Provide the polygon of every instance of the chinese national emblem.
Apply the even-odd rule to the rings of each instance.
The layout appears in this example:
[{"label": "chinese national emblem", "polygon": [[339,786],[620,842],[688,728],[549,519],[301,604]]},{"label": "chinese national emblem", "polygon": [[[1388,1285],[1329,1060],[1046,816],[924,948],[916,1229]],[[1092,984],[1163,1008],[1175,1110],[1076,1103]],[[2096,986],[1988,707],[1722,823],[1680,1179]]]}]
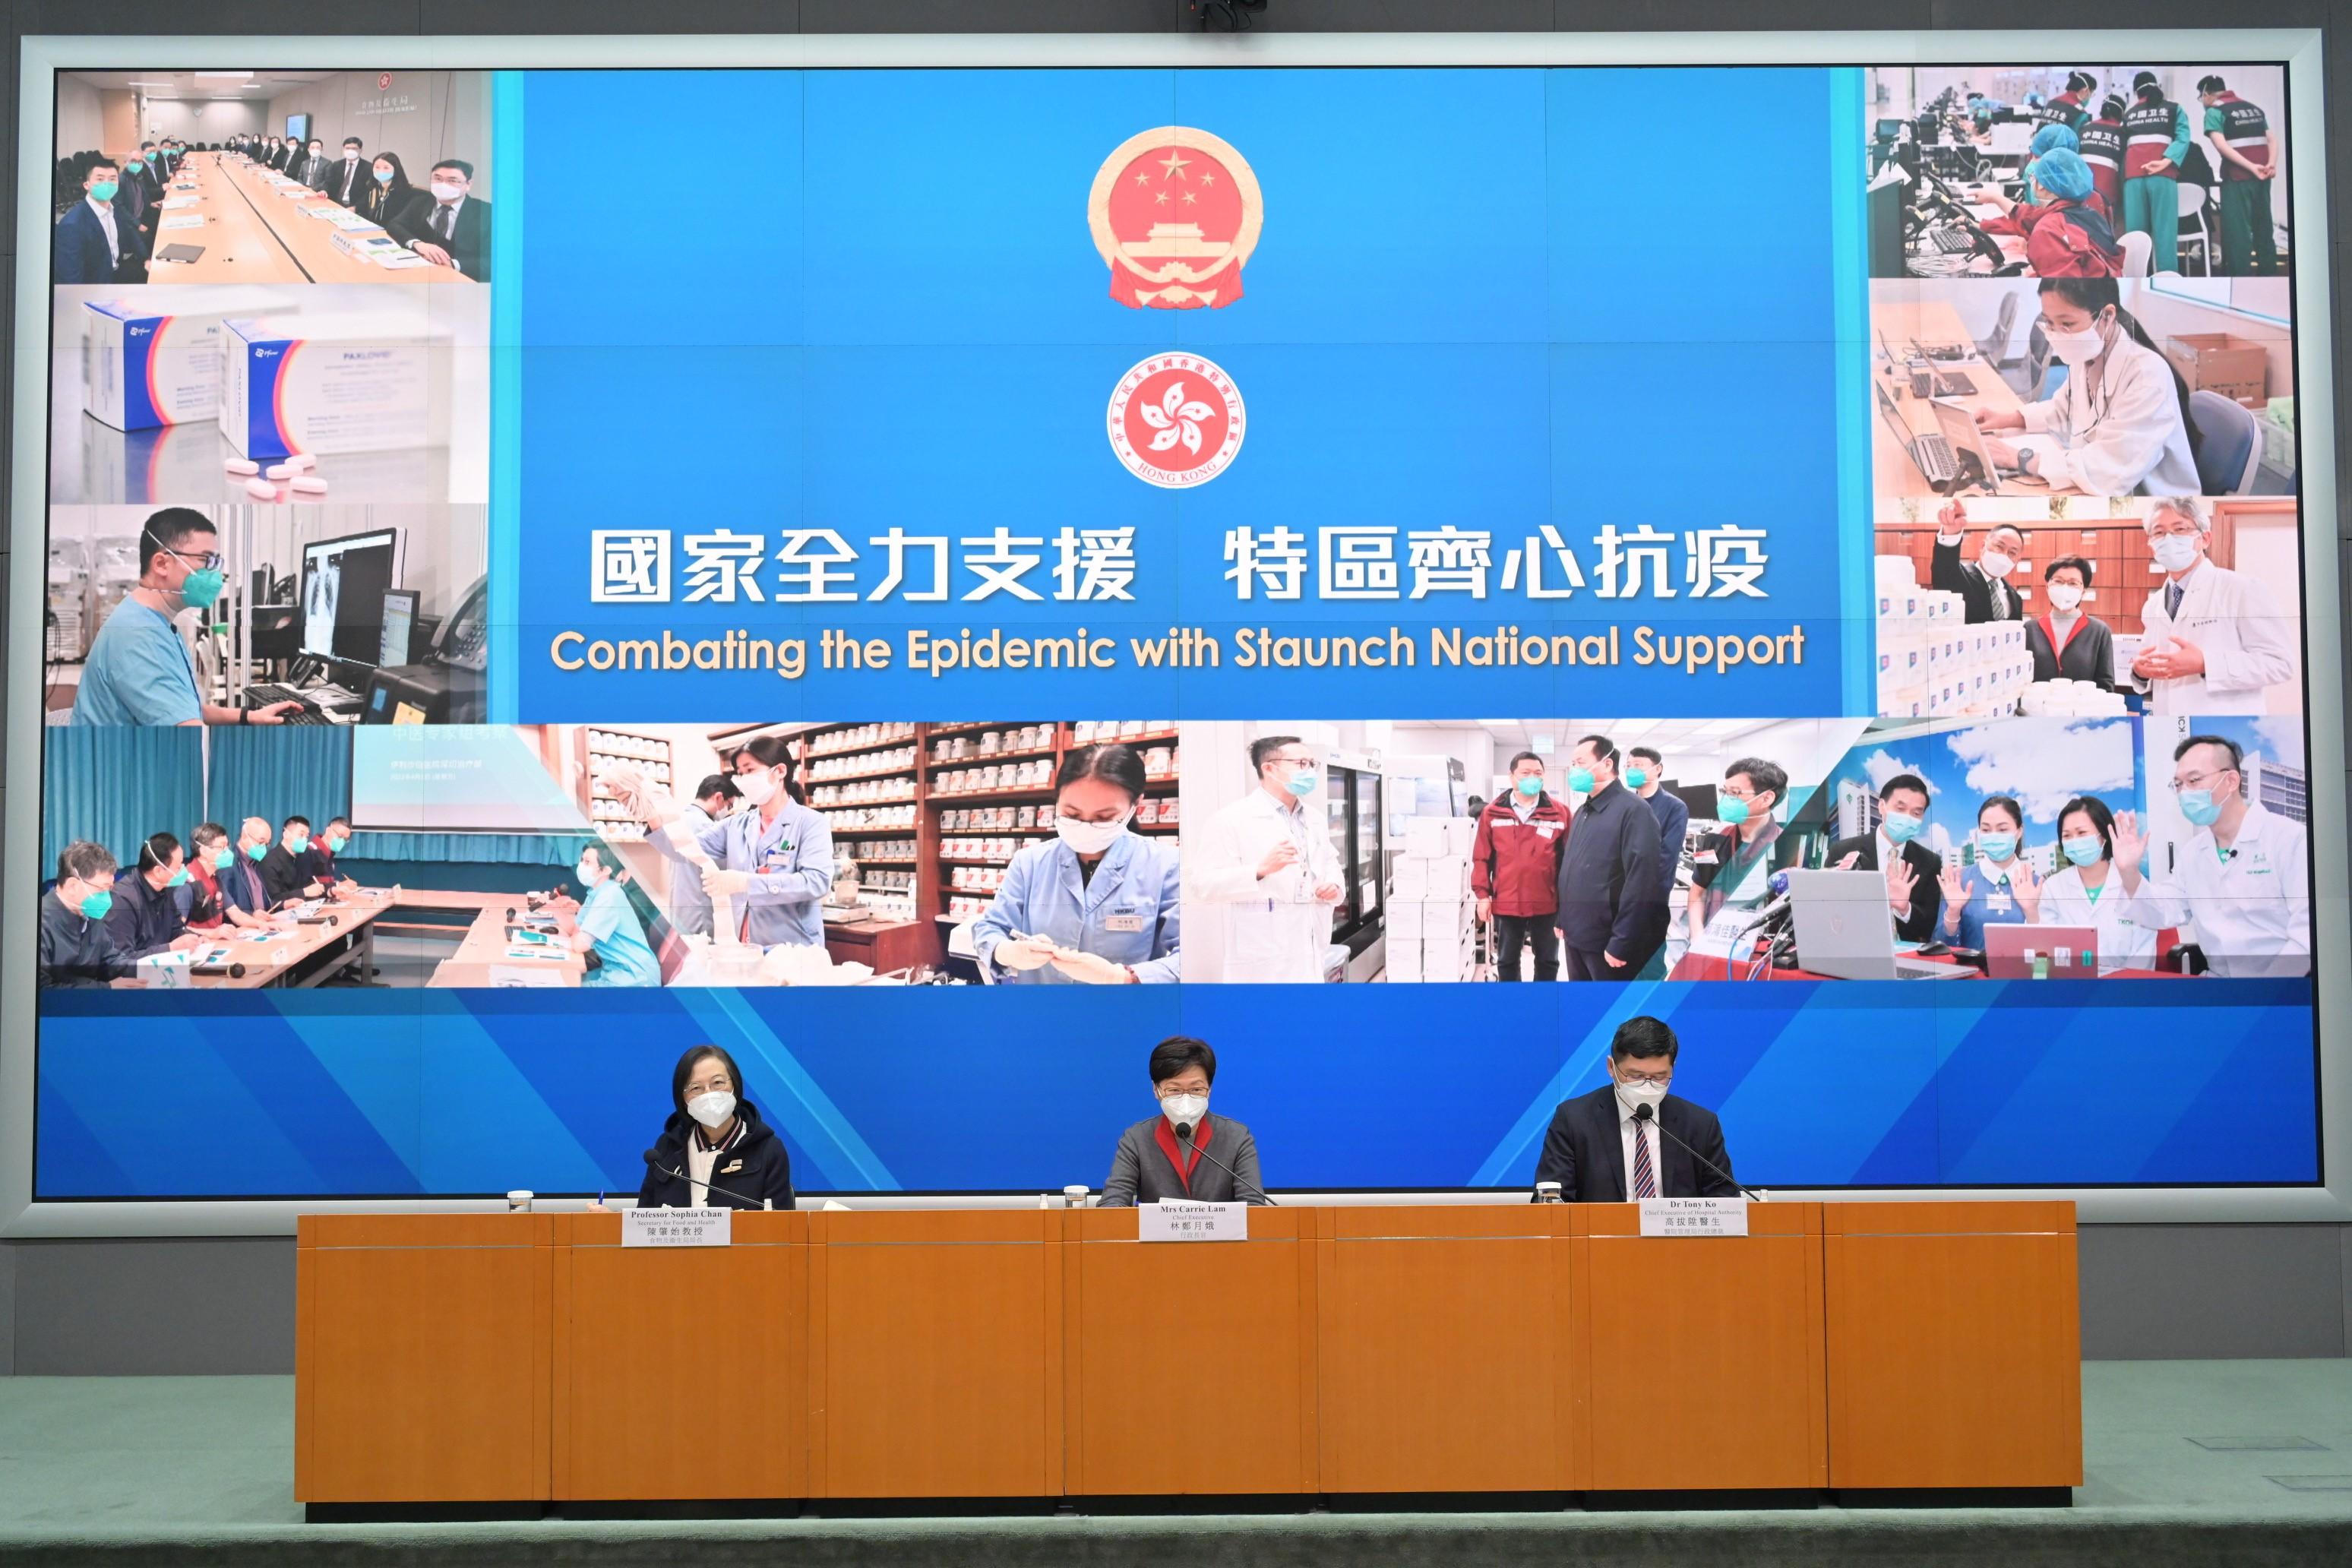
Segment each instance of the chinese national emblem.
[{"label": "chinese national emblem", "polygon": [[1172,353],[1151,356],[1132,367],[1117,383],[1108,408],[1108,434],[1120,461],[1139,478],[1164,489],[1185,489],[1203,483],[1225,470],[1240,449],[1244,435],[1244,405],[1236,387],[1222,367],[1194,353]]},{"label": "chinese national emblem", "polygon": [[1223,308],[1243,297],[1242,269],[1256,244],[1265,216],[1259,187],[1248,163],[1226,142],[1205,131],[1178,126],[1142,132],[1120,145],[1099,168],[1089,195],[1088,223],[1097,247],[1109,269],[1111,298],[1129,308],[1181,309]]}]

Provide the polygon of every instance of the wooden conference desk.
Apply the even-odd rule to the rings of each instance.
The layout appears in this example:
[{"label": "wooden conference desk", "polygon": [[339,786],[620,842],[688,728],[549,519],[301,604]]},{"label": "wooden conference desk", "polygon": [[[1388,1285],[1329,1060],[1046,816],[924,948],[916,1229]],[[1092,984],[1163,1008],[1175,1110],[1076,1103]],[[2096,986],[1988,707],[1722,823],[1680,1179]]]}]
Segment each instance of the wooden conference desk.
[{"label": "wooden conference desk", "polygon": [[[1904,354],[1914,340],[1925,346],[1966,345],[1966,359],[1932,361],[1937,372],[1964,374],[1977,389],[1975,395],[1950,399],[1968,410],[2014,411],[2024,402],[1994,368],[1980,358],[1954,306],[1946,299],[1927,297],[1927,291],[1940,287],[1935,282],[1905,283],[1879,283],[1870,308],[1872,382],[1899,395],[1895,407],[1914,434],[1941,433],[1934,413],[1926,401],[1910,396],[1908,377],[1900,364],[1890,381],[1886,363],[1877,352],[1880,338]],[[1936,493],[1879,411],[1874,391],[1871,413],[1874,494],[1884,497],[1930,497]],[[2000,494],[2042,496],[2079,492],[2012,479],[2002,481]],[[1974,285],[1990,290],[2003,288],[2031,289],[2031,280],[1984,280]],[[2036,438],[2011,431],[1999,433],[2002,439],[2033,442]],[[2020,309],[2037,308],[2029,291]]]},{"label": "wooden conference desk", "polygon": [[[2069,1203],[1789,1204],[1754,1206],[1747,1238],[1643,1238],[1633,1205],[1401,1205],[1255,1209],[1244,1243],[1141,1245],[1133,1210],[877,1210],[737,1215],[728,1248],[624,1249],[618,1215],[304,1215],[299,1233],[296,1498],[315,1504],[729,1499],[2068,1488],[2082,1480],[2074,1217]],[[728,1402],[760,1414],[757,1442],[682,1442],[698,1388],[688,1367],[725,1367]],[[1200,1392],[1189,1414],[1168,1404],[1174,1388]]]},{"label": "wooden conference desk", "polygon": [[[310,208],[335,205],[322,194],[302,200],[279,195],[258,167],[218,153],[191,153],[163,198],[168,202],[194,195],[195,205],[160,209],[155,247],[180,242],[203,247],[205,254],[190,263],[151,262],[151,283],[466,283],[473,280],[452,268],[428,266],[393,269],[345,254],[333,244],[334,227],[324,220],[306,216]],[[165,229],[159,221],[192,215],[205,218],[201,228]],[[194,194],[178,190],[175,185],[193,178],[198,188]]]},{"label": "wooden conference desk", "polygon": [[[225,928],[213,951],[226,950],[219,961],[245,965],[242,976],[194,976],[194,987],[208,989],[254,989],[275,985],[315,986],[343,970],[359,966],[363,973],[374,966],[373,944],[377,922],[398,910],[430,910],[470,916],[473,923],[456,952],[437,966],[431,984],[436,986],[489,986],[491,966],[544,971],[555,984],[579,985],[586,965],[578,953],[530,961],[506,959],[505,910],[523,909],[521,894],[410,889],[375,889],[355,900],[327,900],[320,909],[334,923],[305,924],[273,932],[267,941],[254,941]],[[335,948],[346,949],[320,963],[319,954]],[[118,987],[139,988],[141,981],[116,981]]]}]

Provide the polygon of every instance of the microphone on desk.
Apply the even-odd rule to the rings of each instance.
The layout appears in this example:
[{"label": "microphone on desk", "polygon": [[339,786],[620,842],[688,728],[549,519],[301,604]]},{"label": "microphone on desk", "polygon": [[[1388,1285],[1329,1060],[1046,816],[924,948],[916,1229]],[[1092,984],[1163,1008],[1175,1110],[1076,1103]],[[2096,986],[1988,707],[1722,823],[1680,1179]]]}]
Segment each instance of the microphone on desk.
[{"label": "microphone on desk", "polygon": [[[1238,1189],[1243,1184],[1244,1180],[1231,1164],[1192,1140],[1192,1125],[1188,1123],[1177,1123],[1173,1131],[1181,1148],[1190,1148],[1198,1155],[1210,1159],[1233,1176]],[[1256,1190],[1258,1197],[1268,1206],[1279,1206],[1261,1185]]]},{"label": "microphone on desk", "polygon": [[[764,1210],[772,1207],[771,1200],[754,1199],[718,1185],[711,1182],[703,1182],[707,1193],[717,1193],[751,1209]],[[643,1158],[647,1165],[665,1175],[688,1182],[689,1190],[696,1181],[688,1173],[662,1165],[656,1149],[650,1148],[644,1152]]]},{"label": "microphone on desk", "polygon": [[1740,1184],[1727,1172],[1700,1152],[1680,1137],[1664,1126],[1663,1121],[1655,1116],[1652,1106],[1645,1103],[1634,1108],[1633,1120],[1638,1123],[1644,1123],[1654,1126],[1708,1169],[1736,1187],[1743,1197],[1757,1202],[1754,1193]]}]

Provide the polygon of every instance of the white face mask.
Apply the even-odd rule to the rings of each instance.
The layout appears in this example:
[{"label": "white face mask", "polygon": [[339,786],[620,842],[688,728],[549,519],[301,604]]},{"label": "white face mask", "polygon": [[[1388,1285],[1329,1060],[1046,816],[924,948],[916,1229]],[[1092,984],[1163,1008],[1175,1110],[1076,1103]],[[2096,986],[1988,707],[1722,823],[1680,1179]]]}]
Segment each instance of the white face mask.
[{"label": "white face mask", "polygon": [[1994,551],[1988,551],[1980,555],[1979,564],[1987,575],[1995,579],[2003,579],[2012,572],[2016,564],[2015,558],[2004,552]]},{"label": "white face mask", "polygon": [[583,859],[575,866],[575,876],[583,888],[592,889],[603,880],[604,873],[600,864]]},{"label": "white face mask", "polygon": [[2184,571],[2197,561],[2199,553],[2196,539],[2186,535],[2166,535],[2153,541],[2153,554],[2157,565],[2168,572]]},{"label": "white face mask", "polygon": [[2052,605],[2060,611],[2073,611],[2081,601],[2084,591],[2079,586],[2064,584],[2051,584],[2046,586],[2046,592]]},{"label": "white face mask", "polygon": [[715,1129],[723,1124],[733,1115],[737,1103],[735,1096],[724,1091],[709,1091],[688,1100],[686,1110],[691,1118],[705,1128]]},{"label": "white face mask", "polygon": [[1062,841],[1080,855],[1093,856],[1104,853],[1126,829],[1128,817],[1123,816],[1110,822],[1089,822],[1057,816],[1055,821],[1055,830]]},{"label": "white face mask", "polygon": [[1629,1083],[1619,1081],[1617,1085],[1618,1095],[1629,1110],[1646,1104],[1655,1109],[1669,1091],[1666,1085],[1645,1082]]},{"label": "white face mask", "polygon": [[1208,1107],[1208,1096],[1202,1094],[1176,1094],[1161,1098],[1160,1104],[1162,1113],[1171,1125],[1191,1125],[1197,1128]]},{"label": "white face mask", "polygon": [[772,773],[762,772],[750,774],[739,774],[735,781],[739,794],[755,806],[764,805],[775,795],[778,782]]},{"label": "white face mask", "polygon": [[2107,346],[2105,337],[2095,329],[2077,332],[2055,333],[2048,335],[2053,356],[2071,365],[2081,365],[2101,355]]},{"label": "white face mask", "polygon": [[430,186],[432,193],[438,201],[445,203],[453,203],[460,199],[466,193],[463,188],[445,181],[433,181]]}]

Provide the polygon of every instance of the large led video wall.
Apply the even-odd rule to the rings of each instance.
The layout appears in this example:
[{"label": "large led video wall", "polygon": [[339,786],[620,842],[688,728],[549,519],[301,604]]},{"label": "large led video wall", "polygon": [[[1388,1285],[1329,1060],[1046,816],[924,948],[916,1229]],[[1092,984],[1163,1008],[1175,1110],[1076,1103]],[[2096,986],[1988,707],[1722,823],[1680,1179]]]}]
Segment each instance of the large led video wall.
[{"label": "large led video wall", "polygon": [[2052,63],[2030,54],[1964,67],[60,71],[48,286],[46,538],[42,664],[11,670],[13,711],[40,715],[39,940],[36,1197],[54,1200],[635,1192],[688,1045],[725,1045],[806,1192],[1038,1192],[1101,1182],[1121,1129],[1155,1112],[1146,1054],[1175,1033],[1216,1048],[1215,1110],[1249,1124],[1275,1190],[1523,1187],[1555,1103],[1599,1086],[1616,1025],[1650,1013],[1679,1034],[1674,1090],[1719,1111],[1738,1176],[1763,1188],[2303,1184],[2319,1180],[2295,295],[2285,76],[2275,63]]}]

